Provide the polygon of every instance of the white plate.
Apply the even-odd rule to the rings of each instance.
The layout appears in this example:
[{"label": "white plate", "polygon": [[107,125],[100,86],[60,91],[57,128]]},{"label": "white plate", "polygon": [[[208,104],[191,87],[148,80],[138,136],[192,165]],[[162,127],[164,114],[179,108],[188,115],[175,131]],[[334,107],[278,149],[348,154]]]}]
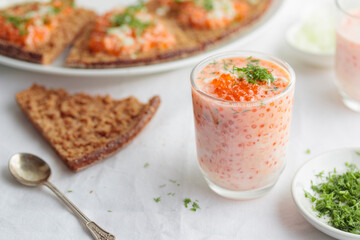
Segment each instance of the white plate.
[{"label": "white plate", "polygon": [[[144,66],[109,69],[79,69],[67,68],[63,66],[64,61],[67,51],[66,51],[51,65],[47,66],[31,63],[10,58],[4,56],[0,56],[0,64],[20,69],[37,72],[57,75],[78,76],[85,76],[89,77],[94,76],[120,76],[141,75],[167,71],[195,64],[206,57],[214,54],[222,50],[228,49],[235,45],[246,41],[250,38],[273,17],[282,4],[284,0],[273,0],[269,10],[253,25],[231,40],[224,43],[216,48],[194,56],[178,60],[163,63]],[[95,9],[101,14],[112,7],[119,5],[119,0],[111,0],[103,1],[99,7],[98,0],[78,0],[77,5]],[[135,1],[128,0],[121,4],[129,4]],[[3,1],[0,5],[4,6],[4,0],[0,0],[0,4]]]},{"label": "white plate", "polygon": [[335,167],[338,173],[344,172],[348,169],[345,165],[346,162],[355,164],[360,168],[360,156],[356,154],[360,149],[358,148],[349,148],[345,149],[340,149],[327,152],[315,157],[304,164],[298,171],[293,179],[292,188],[292,192],[293,198],[298,208],[307,221],[319,230],[335,238],[351,240],[360,239],[360,235],[358,235],[342,231],[328,225],[326,219],[318,218],[316,214],[312,209],[312,202],[307,198],[305,198],[304,190],[313,193],[311,189],[311,179],[315,183],[318,181],[315,175],[323,171],[326,177],[327,172],[333,171]]}]

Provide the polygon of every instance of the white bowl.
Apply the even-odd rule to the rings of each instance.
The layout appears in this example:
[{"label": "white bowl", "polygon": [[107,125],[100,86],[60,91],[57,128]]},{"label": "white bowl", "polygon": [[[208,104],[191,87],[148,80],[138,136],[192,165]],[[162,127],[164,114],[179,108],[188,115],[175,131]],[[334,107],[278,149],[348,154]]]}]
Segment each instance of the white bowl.
[{"label": "white bowl", "polygon": [[317,213],[312,210],[312,205],[311,200],[305,197],[304,190],[313,193],[311,186],[311,179],[315,183],[318,181],[315,175],[323,171],[326,177],[327,172],[333,171],[335,167],[338,173],[347,171],[346,162],[355,164],[360,168],[360,156],[355,153],[360,151],[360,148],[349,148],[345,149],[342,149],[330,151],[317,156],[305,163],[297,172],[292,183],[292,195],[297,207],[306,220],[319,230],[337,239],[356,240],[360,240],[360,235],[350,233],[339,230],[327,224],[327,219],[317,217]]},{"label": "white bowl", "polygon": [[294,40],[297,32],[298,32],[300,28],[300,24],[296,24],[289,28],[289,29],[286,34],[286,41],[290,47],[294,56],[300,59],[305,62],[314,66],[326,68],[333,67],[335,62],[334,58],[334,54],[329,54],[315,53],[303,50],[296,45]]}]

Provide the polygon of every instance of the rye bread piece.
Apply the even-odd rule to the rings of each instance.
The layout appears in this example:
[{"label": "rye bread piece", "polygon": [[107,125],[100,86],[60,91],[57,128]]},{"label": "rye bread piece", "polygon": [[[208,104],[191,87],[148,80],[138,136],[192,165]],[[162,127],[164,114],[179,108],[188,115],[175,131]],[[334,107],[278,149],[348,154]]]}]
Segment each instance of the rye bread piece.
[{"label": "rye bread piece", "polygon": [[[29,62],[46,65],[52,63],[75,39],[80,33],[83,28],[96,17],[96,14],[92,11],[79,8],[74,10],[72,14],[61,19],[62,20],[58,27],[52,32],[49,40],[43,44],[35,48],[31,48],[17,44],[9,42],[3,39],[0,39],[0,54],[13,58]],[[0,13],[6,11],[6,10],[1,11]]]},{"label": "rye bread piece", "polygon": [[41,86],[34,85],[28,89],[21,92],[16,95],[16,101],[22,110],[31,122],[42,135],[60,157],[70,170],[76,172],[108,157],[127,145],[141,132],[154,115],[160,104],[160,99],[157,95],[152,98],[145,104],[140,102],[134,97],[130,97],[120,100],[114,100],[109,95],[103,96],[91,96],[84,93],[80,93],[72,95],[62,89],[55,90],[51,89],[48,90]]},{"label": "rye bread piece", "polygon": [[[88,42],[93,28],[93,24],[89,24],[83,32],[77,39],[68,56],[65,65],[74,68],[96,68],[100,69],[109,68],[114,68],[154,64],[172,60],[180,59],[186,57],[191,56],[225,43],[231,40],[243,32],[245,33],[270,7],[272,0],[262,0],[251,8],[251,12],[247,18],[234,23],[226,28],[207,30],[200,30],[187,26],[183,26],[178,23],[172,12],[163,17],[157,16],[165,25],[168,30],[174,35],[177,41],[176,46],[171,49],[165,50],[159,50],[155,49],[146,53],[140,53],[135,56],[115,56],[104,53],[94,52],[88,48]],[[147,5],[150,12],[155,13],[158,6],[156,1],[150,1]]]}]

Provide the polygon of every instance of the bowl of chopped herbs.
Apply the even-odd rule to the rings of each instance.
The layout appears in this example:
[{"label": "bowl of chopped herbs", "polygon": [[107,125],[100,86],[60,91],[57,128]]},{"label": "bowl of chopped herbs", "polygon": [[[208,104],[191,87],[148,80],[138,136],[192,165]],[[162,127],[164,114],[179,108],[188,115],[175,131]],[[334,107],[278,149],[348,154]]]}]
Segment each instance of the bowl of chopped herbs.
[{"label": "bowl of chopped herbs", "polygon": [[338,239],[360,239],[360,148],[347,148],[327,152],[313,158],[304,164],[298,171],[293,179],[292,188],[292,192],[293,198],[300,212],[306,220],[319,230],[329,235]]}]

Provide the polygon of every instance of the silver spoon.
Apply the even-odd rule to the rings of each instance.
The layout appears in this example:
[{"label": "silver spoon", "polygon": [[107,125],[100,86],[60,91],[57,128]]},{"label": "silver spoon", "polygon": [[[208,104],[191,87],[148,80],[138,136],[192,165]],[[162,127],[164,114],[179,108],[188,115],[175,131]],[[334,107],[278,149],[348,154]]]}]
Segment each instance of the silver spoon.
[{"label": "silver spoon", "polygon": [[9,169],[12,175],[21,183],[25,185],[33,187],[38,186],[43,184],[53,191],[57,197],[59,197],[84,224],[90,231],[95,239],[100,240],[115,240],[115,236],[107,232],[101,228],[94,222],[88,218],[68,199],[53,185],[48,181],[51,174],[51,170],[49,166],[45,161],[38,157],[34,155],[26,153],[17,153],[10,158],[9,163]]}]

